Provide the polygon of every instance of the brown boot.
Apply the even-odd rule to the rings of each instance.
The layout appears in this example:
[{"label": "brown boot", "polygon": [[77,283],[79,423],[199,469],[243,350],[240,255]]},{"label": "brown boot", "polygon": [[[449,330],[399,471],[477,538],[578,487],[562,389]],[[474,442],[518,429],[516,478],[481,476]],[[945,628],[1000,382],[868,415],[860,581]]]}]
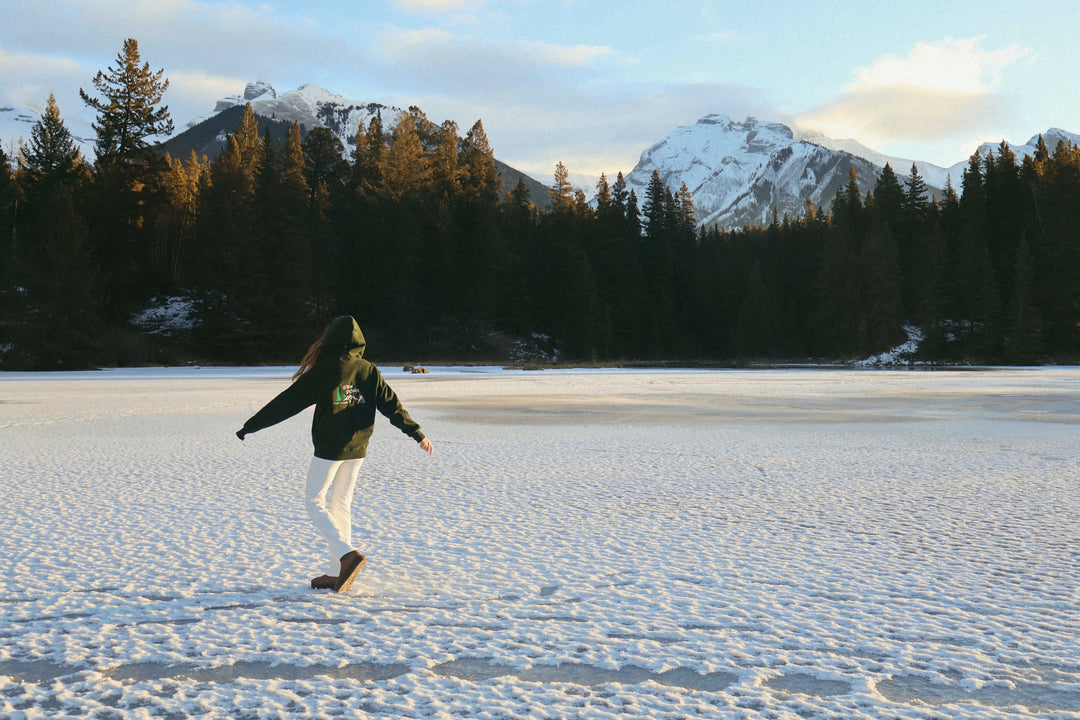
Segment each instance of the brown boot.
[{"label": "brown boot", "polygon": [[348,591],[351,587],[356,576],[367,561],[367,558],[356,550],[352,550],[341,557],[340,561],[341,565],[340,573],[334,588],[336,592],[340,593]]},{"label": "brown boot", "polygon": [[335,589],[338,579],[336,576],[322,575],[311,579],[311,585],[312,589]]}]

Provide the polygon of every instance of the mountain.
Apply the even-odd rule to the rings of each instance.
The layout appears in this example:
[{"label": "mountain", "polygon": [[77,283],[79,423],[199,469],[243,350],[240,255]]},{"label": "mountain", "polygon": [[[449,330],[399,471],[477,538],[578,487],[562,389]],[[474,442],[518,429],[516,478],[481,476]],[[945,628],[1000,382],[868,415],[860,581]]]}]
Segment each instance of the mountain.
[{"label": "mountain", "polygon": [[366,126],[376,114],[381,114],[386,128],[393,124],[402,110],[377,103],[366,103],[346,99],[313,84],[306,84],[279,97],[270,83],[256,82],[247,85],[242,95],[228,97],[218,101],[213,112],[208,116],[195,119],[187,124],[187,129],[164,142],[161,147],[175,157],[185,157],[192,150],[214,159],[224,147],[226,136],[234,130],[245,105],[250,103],[258,121],[260,134],[269,130],[275,139],[283,139],[288,128],[298,121],[301,125],[303,135],[315,127],[328,127],[342,143],[347,153],[354,144],[357,131]]},{"label": "mountain", "polygon": [[[886,162],[904,179],[914,163],[932,192],[943,189],[948,178],[959,193],[967,158],[948,168],[882,154],[852,139],[834,139],[816,135],[798,138],[787,125],[750,118],[738,123],[723,114],[708,115],[693,125],[677,128],[665,139],[645,150],[636,166],[625,178],[641,202],[654,169],[674,192],[684,183],[691,190],[700,224],[733,227],[770,222],[774,212],[791,217],[801,216],[808,198],[820,209],[827,209],[837,191],[846,184],[849,168],[855,167],[862,193],[871,190]],[[294,122],[300,122],[303,135],[318,125],[331,129],[349,153],[357,133],[378,112],[388,128],[403,110],[378,103],[350,100],[311,83],[279,96],[272,85],[263,81],[249,83],[241,94],[220,99],[210,114],[190,121],[184,130],[160,145],[174,157],[186,158],[192,151],[214,158],[224,146],[225,138],[236,126],[245,105],[251,103],[261,129],[280,141]],[[43,108],[0,106],[0,141],[14,158],[20,139],[26,141]],[[505,192],[511,191],[523,177],[533,202],[541,209],[551,204],[547,186],[496,159]],[[89,161],[94,159],[94,133],[89,120],[78,113],[79,108],[61,108],[65,124]],[[1041,135],[1051,153],[1060,140],[1080,145],[1080,135],[1053,127]],[[1034,153],[1039,134],[1023,145],[1009,143],[1020,161]],[[1000,142],[987,142],[971,152],[997,153]]]},{"label": "mountain", "polygon": [[[243,94],[222,99],[217,102],[213,114],[188,122],[187,129],[162,144],[162,150],[182,159],[192,152],[214,158],[223,150],[226,138],[236,127],[244,107],[250,102],[258,123],[260,134],[269,131],[274,139],[284,139],[289,127],[299,121],[304,138],[313,127],[327,127],[341,142],[347,155],[351,153],[358,130],[367,127],[374,115],[381,115],[384,128],[389,129],[403,111],[399,108],[378,103],[350,100],[310,83],[280,96],[268,82],[254,82],[247,85]],[[503,181],[503,191],[508,192],[516,186],[520,178],[524,178],[534,204],[543,209],[551,202],[546,186],[496,159],[496,167]]]},{"label": "mountain", "polygon": [[[861,193],[871,191],[885,164],[889,164],[901,180],[907,178],[914,163],[931,193],[939,197],[948,180],[959,193],[967,158],[946,169],[926,162],[884,155],[852,139],[839,140],[815,135],[798,139],[787,125],[750,118],[738,123],[723,114],[708,115],[693,125],[676,128],[666,138],[646,150],[625,181],[642,199],[654,169],[673,192],[686,183],[694,201],[700,225],[732,228],[771,222],[774,210],[780,216],[798,217],[803,214],[806,201],[811,199],[819,209],[828,209],[838,190],[846,184],[849,169],[854,165]],[[1041,134],[1051,154],[1060,140],[1080,146],[1080,136],[1054,127]],[[1040,135],[1035,135],[1025,145],[1007,143],[1020,162],[1034,153]],[[999,154],[999,142],[986,142],[971,152]]]},{"label": "mountain", "polygon": [[657,172],[665,185],[676,191],[685,183],[692,195],[699,223],[704,226],[739,227],[750,224],[768,225],[775,211],[780,216],[801,216],[809,199],[819,208],[826,208],[846,182],[851,168],[855,168],[861,192],[871,189],[881,170],[869,161],[846,152],[795,139],[792,130],[786,125],[749,118],[740,124],[721,114],[705,116],[694,125],[676,128],[667,138],[644,151],[637,165],[626,178],[627,186],[635,190],[641,203],[653,172]]},{"label": "mountain", "polygon": [[901,179],[910,177],[910,169],[914,163],[917,167],[920,175],[930,188],[943,190],[949,178],[955,178],[954,187],[958,187],[958,182],[967,161],[959,162],[960,174],[955,171],[956,166],[945,168],[929,163],[884,154],[866,146],[853,139],[835,139],[817,135],[802,138],[804,140],[834,150],[842,151],[866,159],[879,168],[883,168],[887,163]]},{"label": "mountain", "polygon": [[[968,165],[970,156],[947,168],[943,168],[930,163],[885,155],[863,145],[853,139],[837,140],[819,136],[812,136],[803,139],[832,149],[842,150],[866,159],[882,168],[887,162],[901,178],[909,175],[912,164],[916,165],[920,174],[928,185],[933,188],[943,189],[948,181],[952,182],[954,188],[959,192],[962,176]],[[1032,136],[1025,144],[1005,142],[1015,154],[1019,163],[1029,156],[1034,156],[1040,135],[1051,155],[1059,142],[1070,142],[1075,145],[1080,145],[1080,135],[1057,128],[1050,128],[1046,132]],[[970,153],[979,152],[984,159],[990,154],[998,155],[1001,141],[984,143]]]},{"label": "mountain", "polygon": [[[1065,142],[1080,146],[1080,135],[1065,131],[1058,128],[1051,128],[1044,132],[1041,136],[1049,152],[1053,154],[1059,142]],[[1033,135],[1025,145],[1006,143],[1016,155],[1019,164],[1027,157],[1035,154],[1040,135]],[[991,151],[995,156],[999,154],[1000,142],[986,142],[979,146],[978,151],[984,159]],[[961,177],[963,170],[969,165],[966,159],[952,167],[953,178]]]}]

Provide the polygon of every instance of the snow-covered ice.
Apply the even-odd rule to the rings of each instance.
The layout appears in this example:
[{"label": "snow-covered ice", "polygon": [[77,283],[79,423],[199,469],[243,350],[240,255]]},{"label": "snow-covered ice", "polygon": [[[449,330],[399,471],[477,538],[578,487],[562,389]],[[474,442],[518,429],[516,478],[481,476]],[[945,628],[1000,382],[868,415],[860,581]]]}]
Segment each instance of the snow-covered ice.
[{"label": "snow-covered ice", "polygon": [[307,588],[325,553],[303,511],[301,492],[310,452],[308,413],[238,442],[233,433],[245,418],[285,386],[291,368],[191,369],[0,375],[0,538],[0,717],[185,718],[365,717],[382,718],[1080,718],[1080,368],[951,371],[497,371],[435,367],[429,376],[385,371],[407,406],[436,444],[433,458],[380,420],[355,498],[355,536],[371,560],[350,592],[339,596]]}]

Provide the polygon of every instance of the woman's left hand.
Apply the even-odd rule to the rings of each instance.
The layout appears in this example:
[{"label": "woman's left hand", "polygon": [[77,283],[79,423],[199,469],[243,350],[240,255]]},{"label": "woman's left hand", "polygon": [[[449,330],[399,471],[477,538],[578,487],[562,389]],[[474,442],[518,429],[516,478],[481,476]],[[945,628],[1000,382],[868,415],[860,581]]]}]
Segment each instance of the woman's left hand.
[{"label": "woman's left hand", "polygon": [[426,452],[430,455],[433,453],[433,445],[430,439],[425,437],[419,444],[421,449]]}]

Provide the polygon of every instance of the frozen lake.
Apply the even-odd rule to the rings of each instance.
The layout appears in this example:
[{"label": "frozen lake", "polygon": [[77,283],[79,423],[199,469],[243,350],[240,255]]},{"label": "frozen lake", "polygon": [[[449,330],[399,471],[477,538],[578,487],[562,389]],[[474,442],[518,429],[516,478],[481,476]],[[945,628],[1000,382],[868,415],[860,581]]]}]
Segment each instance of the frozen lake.
[{"label": "frozen lake", "polygon": [[501,371],[442,367],[425,376],[383,371],[436,446],[433,458],[380,419],[356,492],[354,537],[371,560],[349,593],[337,596],[307,588],[325,553],[303,510],[301,494],[310,453],[309,412],[239,442],[232,432],[285,385],[293,368],[201,369],[0,375],[0,525],[0,717],[183,718],[367,717],[406,718],[1080,718],[1080,368],[923,372],[804,370],[732,371]]}]

